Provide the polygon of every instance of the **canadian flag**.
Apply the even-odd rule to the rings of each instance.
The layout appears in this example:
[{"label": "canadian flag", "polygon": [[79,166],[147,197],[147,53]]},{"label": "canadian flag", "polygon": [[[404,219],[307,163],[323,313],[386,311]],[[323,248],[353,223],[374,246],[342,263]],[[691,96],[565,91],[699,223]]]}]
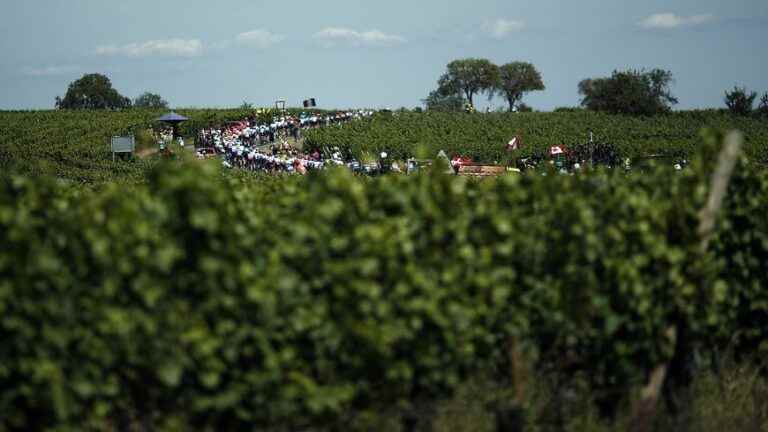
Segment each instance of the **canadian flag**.
[{"label": "canadian flag", "polygon": [[464,157],[456,155],[451,161],[451,165],[456,168],[457,168],[465,164],[470,164],[472,163],[472,159],[468,157]]},{"label": "canadian flag", "polygon": [[563,148],[560,146],[552,146],[550,149],[550,154],[552,155],[556,155],[565,153]]}]

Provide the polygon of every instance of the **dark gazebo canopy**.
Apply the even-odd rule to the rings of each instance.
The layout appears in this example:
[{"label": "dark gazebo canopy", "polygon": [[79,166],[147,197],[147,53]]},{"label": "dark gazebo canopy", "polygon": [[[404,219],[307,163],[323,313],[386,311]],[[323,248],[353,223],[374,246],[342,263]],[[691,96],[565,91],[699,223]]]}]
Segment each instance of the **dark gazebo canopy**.
[{"label": "dark gazebo canopy", "polygon": [[157,121],[170,124],[173,129],[173,138],[175,139],[180,136],[178,129],[178,125],[183,122],[189,120],[189,119],[185,117],[174,112],[170,112],[156,119]]},{"label": "dark gazebo canopy", "polygon": [[170,124],[180,123],[188,120],[189,119],[185,117],[174,112],[170,112],[158,118],[157,121],[161,122],[172,123]]}]

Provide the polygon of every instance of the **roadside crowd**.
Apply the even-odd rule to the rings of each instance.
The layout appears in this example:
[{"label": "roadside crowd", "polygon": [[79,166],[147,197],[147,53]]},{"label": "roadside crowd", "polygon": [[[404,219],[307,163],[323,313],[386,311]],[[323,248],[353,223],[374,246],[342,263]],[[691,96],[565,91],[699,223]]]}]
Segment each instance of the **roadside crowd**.
[{"label": "roadside crowd", "polygon": [[[389,172],[411,172],[419,170],[420,166],[416,160],[410,159],[401,166],[383,152],[367,164],[353,159],[345,159],[337,147],[304,151],[288,143],[291,137],[296,143],[301,137],[302,130],[340,124],[372,116],[374,112],[361,110],[324,114],[302,114],[298,116],[284,116],[275,118],[268,124],[259,122],[253,118],[230,122],[220,127],[200,130],[198,137],[198,158],[220,156],[225,167],[272,173],[291,173],[304,174],[311,170],[318,170],[330,166],[345,166],[354,172],[374,175]],[[630,159],[621,159],[613,145],[592,142],[567,147],[561,144],[550,148],[548,152],[536,153],[516,161],[516,167],[507,167],[509,171],[522,172],[550,165],[562,174],[571,174],[587,166],[621,167],[631,170]],[[477,165],[469,158],[456,155],[451,160],[441,151],[437,158],[444,158],[454,173],[459,173],[463,165]],[[507,145],[507,151],[517,150],[523,141],[520,137],[516,137]],[[675,164],[675,169],[681,169],[688,161]]]},{"label": "roadside crowd", "polygon": [[173,141],[173,129],[169,127],[166,127],[161,129],[155,130],[153,132],[153,137],[156,142],[169,143]]},{"label": "roadside crowd", "polygon": [[[227,167],[236,167],[255,171],[304,173],[311,169],[320,169],[327,163],[342,163],[340,154],[336,151],[328,161],[316,150],[310,153],[302,152],[287,142],[289,138],[300,140],[302,130],[335,125],[372,116],[374,112],[360,110],[340,112],[329,114],[311,114],[303,113],[298,116],[283,116],[274,118],[270,124],[260,123],[253,118],[230,122],[221,127],[200,130],[198,137],[198,146],[211,149],[224,158],[223,164]],[[205,153],[198,152],[199,157],[204,157]]]},{"label": "roadside crowd", "polygon": [[298,116],[283,116],[274,118],[270,123],[260,123],[254,118],[243,119],[239,121],[229,122],[223,127],[206,129],[201,130],[198,137],[199,146],[215,148],[222,151],[227,147],[231,147],[239,144],[251,147],[274,143],[281,138],[287,138],[300,139],[302,130],[345,123],[353,120],[373,116],[373,111],[349,111],[330,114],[311,114],[303,113]]}]

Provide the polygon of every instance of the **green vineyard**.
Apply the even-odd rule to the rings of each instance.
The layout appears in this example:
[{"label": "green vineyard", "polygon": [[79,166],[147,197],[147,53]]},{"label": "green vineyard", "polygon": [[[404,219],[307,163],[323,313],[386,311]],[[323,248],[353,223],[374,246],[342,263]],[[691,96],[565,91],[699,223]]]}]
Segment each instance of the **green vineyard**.
[{"label": "green vineyard", "polygon": [[[131,134],[158,125],[153,121],[163,112],[147,110],[130,110],[121,112],[99,111],[60,111],[0,112],[0,169],[5,173],[12,171],[36,176],[43,175],[52,176],[83,184],[97,184],[113,181],[139,182],[144,180],[145,173],[155,162],[136,160],[113,162],[109,149],[109,138],[115,135]],[[181,127],[181,133],[186,136],[194,136],[199,129],[231,120],[239,120],[255,114],[254,110],[231,109],[227,110],[192,109],[179,112],[191,119]]]},{"label": "green vineyard", "polygon": [[768,55],[768,0],[722,1],[345,1],[4,1],[0,24],[0,432],[768,432]]},{"label": "green vineyard", "polygon": [[[738,129],[745,133],[749,157],[757,162],[768,163],[768,123],[764,120],[730,116],[716,111],[684,112],[648,118],[610,115],[583,111],[582,112],[495,114],[397,113],[381,115],[367,123],[354,123],[338,128],[310,131],[308,145],[321,148],[337,146],[358,159],[367,153],[374,154],[384,151],[401,160],[418,156],[431,158],[442,149],[450,155],[460,154],[481,162],[500,162],[537,153],[542,154],[551,146],[563,144],[567,147],[588,142],[591,132],[595,141],[613,145],[623,157],[638,158],[650,156],[683,157],[692,155],[701,142],[700,132],[706,128],[718,130]],[[523,147],[515,154],[507,154],[505,144],[518,134],[522,137]]]},{"label": "green vineyard", "polygon": [[[702,141],[700,133],[705,128],[720,130],[738,129],[745,133],[747,154],[755,163],[768,164],[768,121],[736,117],[716,112],[678,112],[667,116],[645,118],[614,116],[587,112],[498,114],[382,113],[371,119],[334,127],[308,131],[305,148],[327,148],[338,147],[349,156],[362,159],[386,150],[397,161],[417,156],[433,158],[440,149],[450,154],[461,154],[482,162],[504,162],[514,158],[545,152],[550,146],[563,144],[570,146],[587,142],[591,132],[596,141],[613,145],[623,157],[638,158],[649,156],[686,157],[694,153]],[[132,110],[121,112],[78,112],[56,111],[30,112],[0,112],[0,169],[35,175],[48,175],[88,184],[96,184],[116,180],[134,182],[141,181],[154,162],[138,160],[112,162],[108,147],[108,139],[115,134],[131,133],[153,125],[153,120],[161,114],[157,111]],[[238,120],[255,114],[254,110],[224,110],[195,109],[179,111],[192,120],[182,126],[182,134],[193,137],[200,128],[219,125],[229,120]],[[517,134],[523,138],[523,149],[511,154],[505,151],[504,145]]]}]

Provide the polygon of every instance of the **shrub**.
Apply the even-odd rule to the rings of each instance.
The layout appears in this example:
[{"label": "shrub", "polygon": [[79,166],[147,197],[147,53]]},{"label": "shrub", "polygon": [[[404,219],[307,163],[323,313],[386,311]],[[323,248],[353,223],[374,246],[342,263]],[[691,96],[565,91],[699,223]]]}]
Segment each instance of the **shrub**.
[{"label": "shrub", "polygon": [[764,118],[768,118],[768,92],[765,92],[761,98],[760,103],[758,107],[757,112],[759,116]]},{"label": "shrub", "polygon": [[743,116],[746,116],[752,113],[754,102],[757,96],[757,92],[749,92],[743,87],[735,87],[732,91],[725,93],[725,102],[727,107],[731,114]]},{"label": "shrub", "polygon": [[570,112],[577,112],[584,111],[584,108],[578,107],[558,107],[553,110],[553,112],[557,113]]},{"label": "shrub", "polygon": [[630,70],[626,71],[614,71],[611,77],[588,79],[582,80],[578,86],[579,93],[584,96],[580,104],[589,110],[602,111],[614,114],[646,115],[653,115],[662,114],[670,111],[672,105],[677,104],[678,100],[671,94],[670,86],[673,81],[672,72],[660,69],[656,69],[649,71]]}]

